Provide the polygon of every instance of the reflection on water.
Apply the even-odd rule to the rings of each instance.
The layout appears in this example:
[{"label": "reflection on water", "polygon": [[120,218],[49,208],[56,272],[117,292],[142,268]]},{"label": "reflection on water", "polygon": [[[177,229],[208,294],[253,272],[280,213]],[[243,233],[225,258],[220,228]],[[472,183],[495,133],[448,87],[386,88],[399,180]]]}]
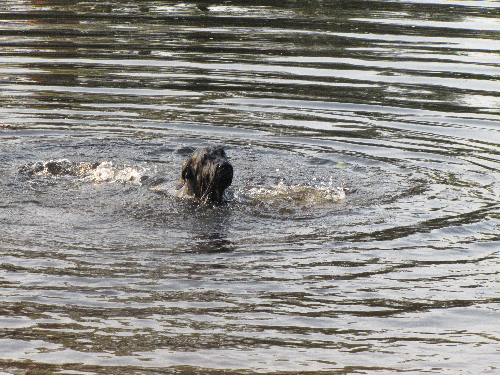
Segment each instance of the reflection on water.
[{"label": "reflection on water", "polygon": [[[498,353],[500,152],[498,3],[487,1],[284,1],[274,5],[266,1],[194,2],[143,1],[91,2],[74,0],[9,1],[0,6],[0,146],[0,371],[7,374],[50,373],[128,374],[189,373],[367,373],[422,372],[472,374],[495,372]],[[224,204],[200,207],[193,199],[177,199],[172,192],[184,160],[197,146],[223,143],[236,173]]]}]

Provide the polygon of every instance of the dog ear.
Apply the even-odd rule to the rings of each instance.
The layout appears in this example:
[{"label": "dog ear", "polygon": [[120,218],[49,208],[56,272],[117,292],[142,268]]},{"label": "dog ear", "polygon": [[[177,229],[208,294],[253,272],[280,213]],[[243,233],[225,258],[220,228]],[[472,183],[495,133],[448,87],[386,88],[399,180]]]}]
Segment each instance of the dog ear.
[{"label": "dog ear", "polygon": [[191,159],[187,159],[183,164],[182,169],[181,176],[175,187],[176,191],[177,190],[181,189],[184,185],[186,180],[187,179],[191,178],[193,174],[191,168]]}]

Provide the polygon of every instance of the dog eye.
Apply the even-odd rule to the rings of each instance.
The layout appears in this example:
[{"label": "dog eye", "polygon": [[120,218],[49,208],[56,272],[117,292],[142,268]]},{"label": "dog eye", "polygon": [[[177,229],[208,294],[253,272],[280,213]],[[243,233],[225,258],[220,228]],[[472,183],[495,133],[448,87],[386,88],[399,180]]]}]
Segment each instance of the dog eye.
[{"label": "dog eye", "polygon": [[224,150],[222,149],[220,152],[220,153],[222,157],[226,157],[226,154]]},{"label": "dog eye", "polygon": [[204,163],[208,160],[208,155],[206,154],[204,154],[202,160],[203,164]]}]

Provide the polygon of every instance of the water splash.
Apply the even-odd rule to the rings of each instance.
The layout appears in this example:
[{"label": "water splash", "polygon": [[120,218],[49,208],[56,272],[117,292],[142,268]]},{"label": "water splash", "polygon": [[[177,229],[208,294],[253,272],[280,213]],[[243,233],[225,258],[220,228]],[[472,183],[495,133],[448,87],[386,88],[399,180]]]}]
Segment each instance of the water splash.
[{"label": "water splash", "polygon": [[138,169],[130,167],[120,167],[116,166],[110,161],[91,163],[71,161],[67,159],[58,159],[60,160],[39,161],[27,164],[20,169],[21,172],[29,176],[39,176],[56,178],[63,177],[77,177],[80,181],[98,183],[113,183],[117,182],[141,185],[143,176],[147,169],[143,168]]},{"label": "water splash", "polygon": [[309,205],[320,205],[338,202],[346,197],[344,187],[336,184],[331,177],[328,181],[319,181],[315,177],[312,184],[306,184],[288,185],[282,180],[276,185],[250,188],[247,193],[249,198],[261,200],[271,204],[278,204]]},{"label": "water splash", "polygon": [[73,162],[67,159],[58,159],[60,160],[38,161],[33,163],[29,163],[20,168],[20,171],[28,175],[49,176],[80,176],[89,174],[99,166],[99,163],[85,163]]},{"label": "water splash", "polygon": [[146,169],[139,170],[135,168],[129,167],[123,167],[121,168],[113,165],[113,163],[109,161],[106,161],[99,164],[98,166],[85,176],[83,178],[84,181],[90,181],[96,183],[105,183],[103,182],[112,183],[118,182],[121,183],[129,183],[139,185],[141,185],[141,179],[146,171]]}]

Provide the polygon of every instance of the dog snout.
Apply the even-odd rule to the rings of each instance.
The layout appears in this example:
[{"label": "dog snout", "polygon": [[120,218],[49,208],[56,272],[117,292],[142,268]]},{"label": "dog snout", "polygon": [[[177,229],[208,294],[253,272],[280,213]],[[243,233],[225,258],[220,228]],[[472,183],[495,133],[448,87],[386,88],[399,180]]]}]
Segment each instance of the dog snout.
[{"label": "dog snout", "polygon": [[217,174],[221,177],[228,180],[232,180],[233,172],[233,168],[231,164],[227,161],[223,161],[217,164]]},{"label": "dog snout", "polygon": [[231,185],[233,177],[233,168],[231,164],[227,161],[223,161],[217,165],[217,169],[215,178],[218,182],[219,188],[225,189],[226,188],[230,185]]}]

